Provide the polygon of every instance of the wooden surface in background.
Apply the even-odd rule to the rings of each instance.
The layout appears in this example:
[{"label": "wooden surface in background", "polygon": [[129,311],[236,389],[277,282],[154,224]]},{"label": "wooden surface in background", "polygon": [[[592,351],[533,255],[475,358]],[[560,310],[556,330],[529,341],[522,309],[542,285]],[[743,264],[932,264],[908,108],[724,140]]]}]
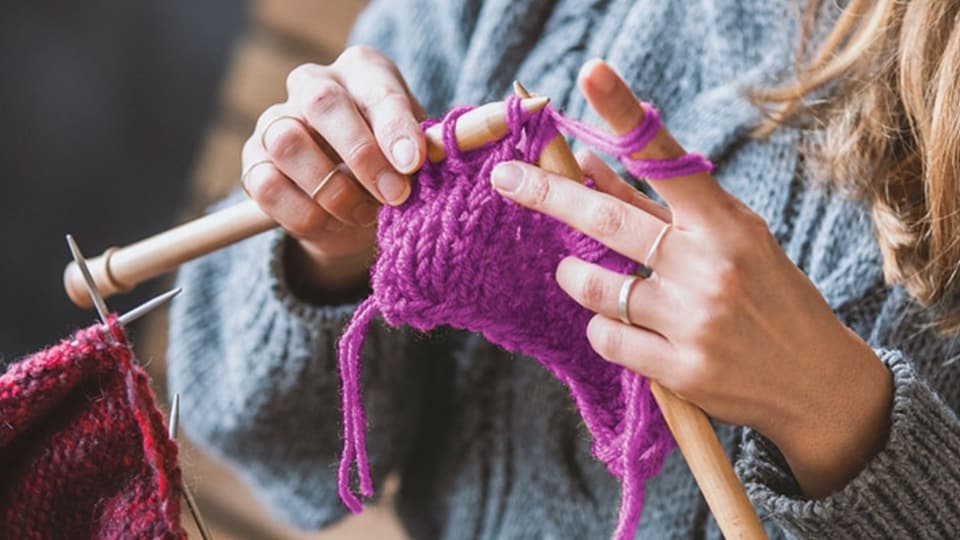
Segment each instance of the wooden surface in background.
[{"label": "wooden surface in background", "polygon": [[[365,0],[253,0],[250,29],[235,47],[222,86],[219,112],[198,152],[191,177],[191,198],[183,217],[192,217],[236,187],[241,173],[240,154],[243,143],[252,132],[257,116],[269,106],[286,99],[285,79],[290,70],[304,62],[328,63],[338,55],[347,39],[353,21],[365,4]],[[257,502],[255,496],[231,469],[197,449],[181,434],[181,464],[185,481],[194,492],[206,520],[217,540],[277,539],[282,540],[383,539],[404,538],[390,503],[397,483],[395,478],[379,487],[384,496],[381,503],[358,516],[350,516],[330,529],[319,532],[301,532],[275,519]],[[164,353],[166,346],[166,319],[161,315],[153,318],[138,346],[141,358],[148,361],[162,406],[166,406]],[[184,505],[183,522],[192,538],[200,538]],[[188,417],[191,411],[181,409],[181,416]]]}]

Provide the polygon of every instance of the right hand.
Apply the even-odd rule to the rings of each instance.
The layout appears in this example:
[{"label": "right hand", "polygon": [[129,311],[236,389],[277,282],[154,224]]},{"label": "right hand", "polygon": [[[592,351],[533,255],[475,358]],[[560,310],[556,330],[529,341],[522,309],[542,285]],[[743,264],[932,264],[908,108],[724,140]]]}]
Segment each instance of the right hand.
[{"label": "right hand", "polygon": [[400,205],[410,195],[410,174],[421,167],[427,146],[418,121],[426,116],[421,106],[410,93],[396,66],[378,51],[362,46],[349,48],[330,65],[304,64],[291,71],[287,79],[288,101],[271,106],[259,117],[254,132],[243,147],[242,157],[244,190],[296,240],[297,251],[289,259],[288,276],[312,289],[327,290],[348,288],[366,277],[375,245],[376,217],[380,204]]}]

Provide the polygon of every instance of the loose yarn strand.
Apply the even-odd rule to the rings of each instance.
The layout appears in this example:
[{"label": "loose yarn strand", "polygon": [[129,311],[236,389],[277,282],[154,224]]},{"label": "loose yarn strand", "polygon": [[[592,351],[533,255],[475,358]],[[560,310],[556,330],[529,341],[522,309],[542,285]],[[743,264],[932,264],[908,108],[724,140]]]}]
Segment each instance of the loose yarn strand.
[{"label": "loose yarn strand", "polygon": [[637,178],[666,179],[712,171],[714,165],[704,156],[697,153],[688,153],[677,158],[661,160],[631,158],[633,154],[646,148],[655,137],[662,127],[662,122],[659,112],[650,103],[640,101],[640,105],[643,110],[643,118],[637,126],[626,134],[618,136],[597,129],[584,123],[567,117],[556,111],[551,109],[551,117],[559,130],[582,141],[597,150],[617,157],[631,175]]},{"label": "loose yarn strand", "polygon": [[360,392],[360,360],[364,338],[377,311],[375,298],[371,297],[365,300],[360,304],[338,343],[338,360],[342,391],[342,415],[344,446],[338,469],[338,492],[341,499],[352,513],[360,513],[363,509],[362,503],[353,492],[350,485],[350,470],[352,463],[356,463],[361,495],[368,497],[373,495],[374,490],[369,468],[365,442],[366,420]]}]

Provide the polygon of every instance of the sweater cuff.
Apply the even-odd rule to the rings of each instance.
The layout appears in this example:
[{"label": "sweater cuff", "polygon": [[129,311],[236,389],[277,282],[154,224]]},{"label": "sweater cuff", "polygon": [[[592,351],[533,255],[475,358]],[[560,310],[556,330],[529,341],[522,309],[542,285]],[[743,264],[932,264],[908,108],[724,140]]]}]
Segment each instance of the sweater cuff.
[{"label": "sweater cuff", "polygon": [[926,383],[919,379],[910,363],[898,351],[878,350],[877,354],[892,372],[895,387],[888,440],[884,446],[845,487],[825,498],[814,500],[805,498],[780,452],[770,441],[754,430],[746,429],[737,470],[743,480],[749,496],[762,512],[799,537],[812,538],[856,537],[861,538],[956,538],[960,533],[960,510],[956,498],[960,491],[960,423],[956,415]]}]

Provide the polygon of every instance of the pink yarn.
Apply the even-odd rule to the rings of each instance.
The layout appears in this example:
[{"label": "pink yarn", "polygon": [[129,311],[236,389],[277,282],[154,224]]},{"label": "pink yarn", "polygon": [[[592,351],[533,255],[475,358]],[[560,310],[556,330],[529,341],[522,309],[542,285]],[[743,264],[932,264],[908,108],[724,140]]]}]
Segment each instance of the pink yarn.
[{"label": "pink yarn", "polygon": [[585,329],[592,314],[561,291],[554,278],[556,266],[563,257],[573,255],[624,274],[635,271],[638,264],[550,217],[528,210],[499,195],[490,185],[490,172],[496,164],[510,160],[533,162],[559,129],[620,158],[631,172],[651,178],[664,178],[712,169],[711,163],[695,154],[671,161],[633,160],[627,156],[646,146],[660,128],[660,116],[646,103],[644,123],[622,137],[609,136],[548,108],[533,114],[522,111],[519,99],[510,98],[507,115],[510,133],[503,139],[470,152],[459,151],[454,139],[455,119],[470,109],[464,106],[450,111],[442,121],[447,158],[439,163],[426,163],[418,176],[408,201],[398,207],[384,206],[379,215],[379,256],[371,272],[372,295],[361,303],[340,340],[338,353],[342,385],[344,446],[339,468],[339,495],[350,511],[361,512],[362,504],[350,486],[350,466],[356,461],[361,495],[368,497],[374,493],[365,447],[366,420],[360,397],[359,376],[362,341],[377,312],[391,325],[408,325],[424,332],[443,324],[480,333],[504,349],[534,357],[568,388],[593,438],[592,452],[623,485],[615,539],[632,538],[640,518],[645,481],[657,473],[674,442],[644,377],[602,359],[589,345]]}]

